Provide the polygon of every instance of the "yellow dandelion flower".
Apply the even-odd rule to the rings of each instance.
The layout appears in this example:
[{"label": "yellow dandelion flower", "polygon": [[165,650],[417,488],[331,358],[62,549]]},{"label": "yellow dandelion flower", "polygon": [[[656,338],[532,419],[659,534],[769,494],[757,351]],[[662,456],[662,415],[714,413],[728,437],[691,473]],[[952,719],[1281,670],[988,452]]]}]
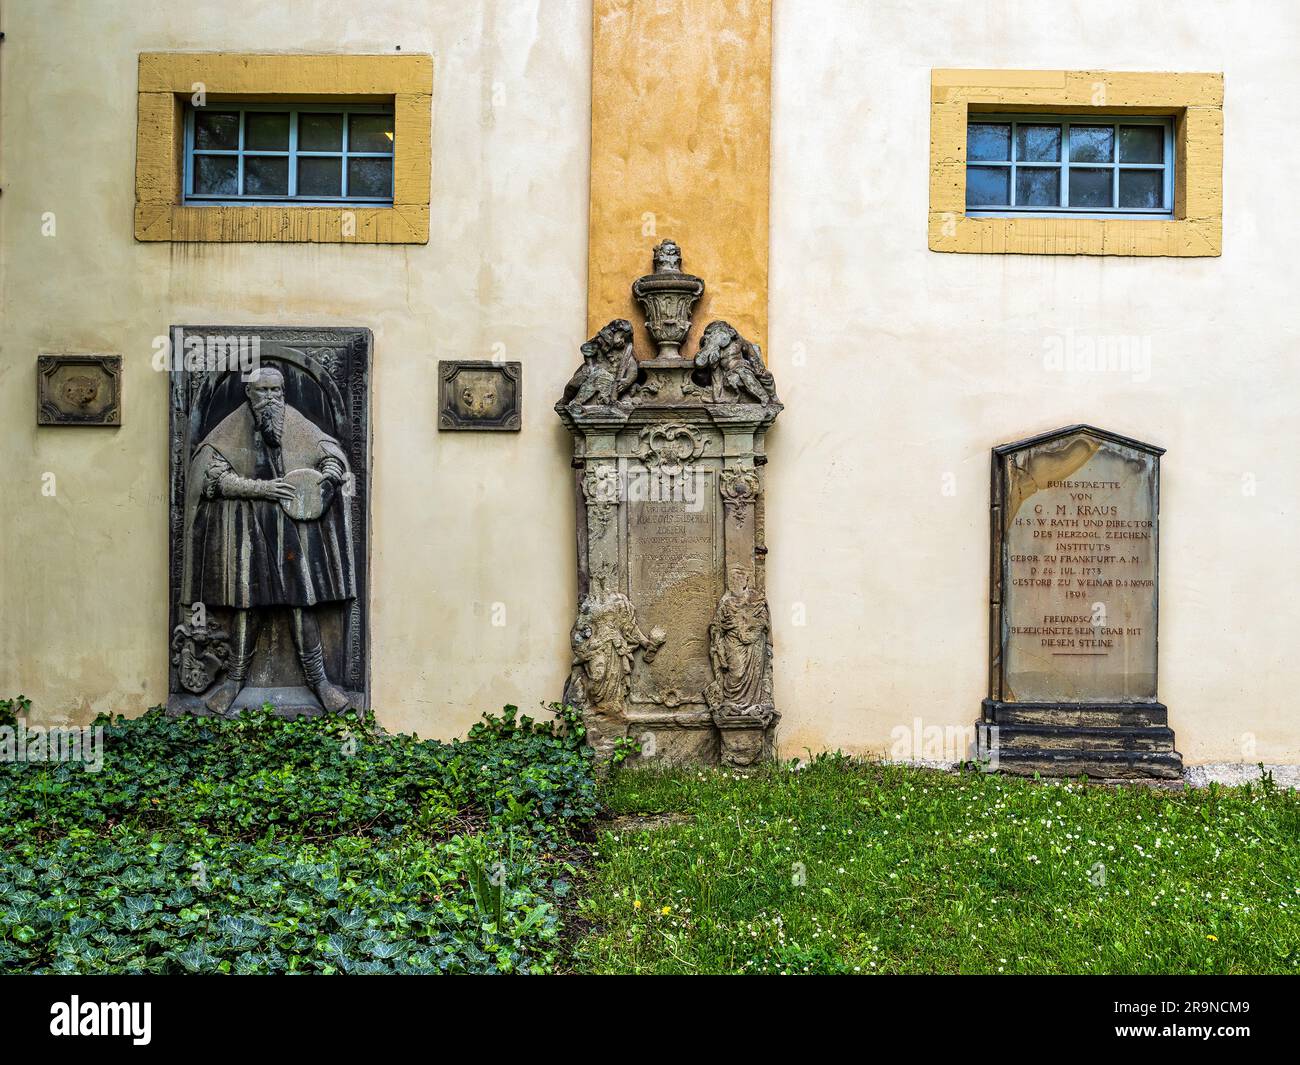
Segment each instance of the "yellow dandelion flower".
[{"label": "yellow dandelion flower", "polygon": [[1206,936],[1206,939],[1210,941],[1216,942],[1218,941],[1218,937],[1214,935],[1210,934]]},{"label": "yellow dandelion flower", "polygon": [[642,901],[638,899],[633,901],[633,909],[637,910],[641,909],[642,905]]}]

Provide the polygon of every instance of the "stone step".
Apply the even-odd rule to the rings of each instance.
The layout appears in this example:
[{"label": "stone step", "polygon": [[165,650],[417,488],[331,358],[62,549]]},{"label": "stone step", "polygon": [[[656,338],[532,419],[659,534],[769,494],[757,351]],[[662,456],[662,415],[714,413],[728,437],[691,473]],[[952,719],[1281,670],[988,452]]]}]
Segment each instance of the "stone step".
[{"label": "stone step", "polygon": [[[1037,749],[1054,752],[1126,752],[1137,751],[1170,752],[1174,750],[1174,732],[1166,727],[1133,728],[1117,727],[1059,727],[1039,725],[1002,725],[997,726],[996,741],[1001,751]],[[992,736],[980,742],[993,743]]]},{"label": "stone step", "polygon": [[1179,752],[1119,751],[1050,751],[1040,750],[1001,750],[995,767],[998,771],[1018,775],[1039,775],[1055,777],[1075,777],[1086,775],[1093,779],[1139,779],[1152,778],[1176,780],[1182,777],[1182,760]]},{"label": "stone step", "polygon": [[1059,727],[1117,727],[1138,728],[1167,725],[1167,709],[1164,704],[1156,702],[1123,704],[1086,704],[1008,703],[985,700],[983,706],[983,720],[991,724],[1004,725],[1039,725]]}]

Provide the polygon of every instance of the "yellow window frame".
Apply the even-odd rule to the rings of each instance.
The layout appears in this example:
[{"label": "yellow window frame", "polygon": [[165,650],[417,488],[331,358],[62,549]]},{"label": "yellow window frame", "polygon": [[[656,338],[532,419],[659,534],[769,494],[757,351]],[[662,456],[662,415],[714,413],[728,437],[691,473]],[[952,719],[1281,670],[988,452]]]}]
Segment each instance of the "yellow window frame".
[{"label": "yellow window frame", "polygon": [[[387,55],[257,54],[211,52],[140,53],[138,66],[135,236],[138,241],[212,242],[300,242],[386,244],[423,244],[428,242],[431,165],[432,58],[427,54]],[[224,100],[370,103],[391,102],[394,110],[393,205],[304,206],[291,204],[201,205],[182,203],[185,103],[202,91],[209,106]]]},{"label": "yellow window frame", "polygon": [[[1191,73],[934,69],[931,76],[929,248],[938,252],[1012,254],[1066,254],[1152,256],[1220,256],[1222,245],[1223,81],[1222,73]],[[1175,162],[1173,218],[970,217],[966,213],[965,199],[967,126],[970,116],[982,113],[1066,113],[1082,115],[1169,115],[1174,117]]]}]

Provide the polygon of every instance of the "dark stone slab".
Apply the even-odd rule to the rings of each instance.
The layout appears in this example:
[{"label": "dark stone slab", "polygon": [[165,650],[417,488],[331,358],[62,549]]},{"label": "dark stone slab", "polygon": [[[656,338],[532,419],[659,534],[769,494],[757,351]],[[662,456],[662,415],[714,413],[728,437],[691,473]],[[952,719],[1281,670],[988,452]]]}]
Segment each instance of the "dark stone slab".
[{"label": "dark stone slab", "polygon": [[369,414],[370,332],[360,328],[174,327],[169,396],[169,593],[169,711],[229,714],[267,702],[286,716],[368,708]]}]

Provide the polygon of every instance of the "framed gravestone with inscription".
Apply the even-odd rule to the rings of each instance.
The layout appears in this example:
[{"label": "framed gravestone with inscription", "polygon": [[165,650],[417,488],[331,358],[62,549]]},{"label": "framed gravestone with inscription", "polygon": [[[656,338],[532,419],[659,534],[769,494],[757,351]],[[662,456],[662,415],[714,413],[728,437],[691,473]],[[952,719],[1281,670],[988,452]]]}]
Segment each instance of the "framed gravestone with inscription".
[{"label": "framed gravestone with inscription", "polygon": [[992,455],[990,641],[989,690],[978,727],[980,759],[1004,771],[1101,777],[1179,777],[1182,765],[1157,687],[1159,497],[1160,448],[1092,426],[1076,425],[996,448]]}]

